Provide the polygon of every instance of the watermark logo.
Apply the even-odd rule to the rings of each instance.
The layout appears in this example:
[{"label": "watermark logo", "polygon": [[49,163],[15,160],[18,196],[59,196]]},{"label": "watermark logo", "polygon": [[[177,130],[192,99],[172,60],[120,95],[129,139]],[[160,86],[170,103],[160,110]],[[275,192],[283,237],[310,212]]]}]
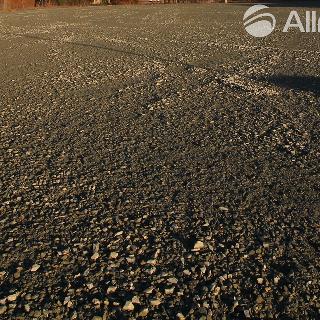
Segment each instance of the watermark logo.
[{"label": "watermark logo", "polygon": [[[275,16],[267,12],[262,12],[261,10],[269,9],[269,7],[265,5],[254,5],[249,8],[244,14],[243,20],[245,29],[248,33],[254,37],[259,38],[265,37],[269,35],[274,31],[276,24],[276,20]],[[285,24],[282,30],[282,32],[286,33],[290,31],[295,29],[302,33],[313,33],[317,32],[320,33],[320,19],[318,16],[316,11],[305,11],[304,17],[302,18],[297,11],[292,10],[289,14]]]},{"label": "watermark logo", "polygon": [[261,10],[270,8],[265,5],[254,5],[245,12],[243,20],[246,31],[251,35],[258,38],[265,37],[272,33],[276,25],[276,21],[275,17],[271,14],[265,12],[261,13]]},{"label": "watermark logo", "polygon": [[283,29],[283,32],[288,32],[290,28],[295,28],[299,30],[300,32],[305,33],[311,33],[320,32],[320,18],[318,19],[316,11],[306,11],[305,14],[305,24],[302,23],[303,19],[301,19],[299,13],[296,11],[291,11],[288,18],[286,23]]}]

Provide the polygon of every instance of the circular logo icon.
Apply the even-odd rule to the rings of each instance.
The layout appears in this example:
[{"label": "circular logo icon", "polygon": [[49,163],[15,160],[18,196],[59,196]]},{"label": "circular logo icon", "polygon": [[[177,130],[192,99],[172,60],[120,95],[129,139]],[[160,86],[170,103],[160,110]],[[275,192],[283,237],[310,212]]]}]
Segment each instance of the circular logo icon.
[{"label": "circular logo icon", "polygon": [[268,13],[258,13],[259,11],[264,9],[268,9],[269,7],[265,5],[254,5],[247,10],[244,15],[244,25],[247,32],[251,35],[258,38],[265,37],[272,33],[275,27],[276,23],[276,19],[272,14]]}]

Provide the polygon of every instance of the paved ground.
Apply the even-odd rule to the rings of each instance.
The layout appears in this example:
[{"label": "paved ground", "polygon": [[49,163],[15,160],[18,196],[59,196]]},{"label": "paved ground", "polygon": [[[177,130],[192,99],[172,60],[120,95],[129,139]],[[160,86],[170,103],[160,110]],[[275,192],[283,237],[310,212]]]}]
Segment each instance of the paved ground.
[{"label": "paved ground", "polygon": [[289,12],[288,8],[272,8],[278,18],[277,32],[262,41],[246,35],[241,24],[245,6],[203,5],[171,5],[33,10],[0,15],[0,79],[1,85],[0,134],[0,231],[1,235],[0,290],[0,318],[102,319],[202,319],[319,319],[320,295],[319,235],[320,81],[320,43],[318,34],[280,33],[280,27]]}]

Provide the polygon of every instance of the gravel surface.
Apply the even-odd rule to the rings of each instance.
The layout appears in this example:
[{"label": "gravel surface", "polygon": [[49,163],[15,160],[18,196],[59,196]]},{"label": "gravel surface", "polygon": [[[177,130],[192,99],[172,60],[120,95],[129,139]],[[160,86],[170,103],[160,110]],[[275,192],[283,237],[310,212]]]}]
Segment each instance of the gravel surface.
[{"label": "gravel surface", "polygon": [[254,39],[243,31],[242,19],[246,6],[205,5],[131,6],[43,9],[0,14],[0,102],[0,240],[0,319],[196,319],[319,319],[320,298],[319,219],[320,214],[319,183],[320,135],[320,43],[318,34],[280,33],[280,27],[288,15],[289,8],[272,8],[280,22],[275,33],[264,39]]}]

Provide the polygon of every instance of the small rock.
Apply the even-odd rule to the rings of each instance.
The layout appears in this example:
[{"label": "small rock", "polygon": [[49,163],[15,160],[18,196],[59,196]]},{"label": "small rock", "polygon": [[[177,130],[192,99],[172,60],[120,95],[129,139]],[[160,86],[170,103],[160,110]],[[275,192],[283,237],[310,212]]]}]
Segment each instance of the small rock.
[{"label": "small rock", "polygon": [[32,315],[32,316],[36,318],[40,318],[42,316],[42,312],[38,310],[36,311],[34,311]]},{"label": "small rock", "polygon": [[197,241],[194,245],[194,250],[200,250],[204,248],[204,243],[201,241]]},{"label": "small rock", "polygon": [[150,287],[146,289],[143,291],[147,294],[151,294],[153,292],[154,288],[152,287]]},{"label": "small rock", "polygon": [[89,283],[85,285],[88,287],[89,291],[90,290],[95,287],[94,286],[92,283]]},{"label": "small rock", "polygon": [[31,269],[31,272],[36,272],[40,267],[40,265],[36,264],[34,264]]},{"label": "small rock", "polygon": [[159,299],[153,299],[155,300],[151,300],[150,302],[152,306],[159,306],[161,304],[161,300]]},{"label": "small rock", "polygon": [[107,293],[107,294],[114,293],[117,289],[117,287],[115,286],[110,286],[109,288],[108,286]]},{"label": "small rock", "polygon": [[24,297],[25,300],[28,301],[32,299],[32,296],[30,294],[26,294]]},{"label": "small rock", "polygon": [[96,252],[91,256],[91,259],[95,261],[96,260],[99,258],[99,254],[100,253]]},{"label": "small rock", "polygon": [[174,277],[170,278],[168,278],[167,281],[168,282],[172,284],[177,284],[178,282],[178,280]]},{"label": "small rock", "polygon": [[70,296],[67,296],[66,298],[65,296],[64,303],[63,302],[64,306],[66,304],[70,301]]},{"label": "small rock", "polygon": [[127,301],[124,306],[123,309],[125,311],[132,311],[134,310],[134,306],[132,302],[131,301]]},{"label": "small rock", "polygon": [[118,253],[116,252],[111,252],[109,258],[112,259],[116,259],[118,257]]},{"label": "small rock", "polygon": [[165,290],[165,294],[172,294],[173,293],[175,288],[173,287],[171,288],[166,288]]},{"label": "small rock", "polygon": [[280,276],[279,278],[278,276],[274,278],[274,283],[277,284],[278,284],[280,280]]},{"label": "small rock", "polygon": [[93,251],[94,253],[99,252],[100,244],[98,243],[94,244],[93,245]]},{"label": "small rock", "polygon": [[138,296],[134,296],[131,300],[133,304],[140,304],[140,301]]},{"label": "small rock", "polygon": [[189,270],[185,269],[183,272],[184,274],[188,276],[192,274],[191,273]]},{"label": "small rock", "polygon": [[31,305],[28,304],[24,305],[24,308],[26,312],[29,312],[30,310],[30,306]]},{"label": "small rock", "polygon": [[250,311],[248,310],[244,310],[244,314],[246,318],[250,318]]},{"label": "small rock", "polygon": [[139,314],[138,316],[140,317],[144,317],[148,315],[149,310],[146,308],[144,308]]},{"label": "small rock", "polygon": [[264,302],[264,298],[263,300],[262,296],[258,296],[256,300],[257,305],[258,304],[262,304]]},{"label": "small rock", "polygon": [[263,278],[258,278],[257,280],[258,284],[263,284],[263,280],[264,282]]},{"label": "small rock", "polygon": [[157,264],[157,260],[155,259],[150,259],[152,260],[149,260],[148,259],[147,264],[154,266]]},{"label": "small rock", "polygon": [[234,312],[234,311],[239,304],[239,302],[237,301],[235,301],[232,308],[232,312]]},{"label": "small rock", "polygon": [[0,306],[0,315],[4,314],[7,310],[7,307],[5,306]]},{"label": "small rock", "polygon": [[217,286],[216,288],[215,286],[214,293],[212,293],[216,296],[218,296],[220,292],[221,288]]},{"label": "small rock", "polygon": [[127,257],[126,259],[128,263],[134,263],[135,262],[135,258],[133,257]]},{"label": "small rock", "polygon": [[7,300],[10,302],[12,302],[16,300],[19,295],[19,293],[14,293],[16,294],[12,294],[7,297]]},{"label": "small rock", "polygon": [[181,313],[178,313],[177,316],[178,319],[181,320],[185,320],[185,316]]}]

